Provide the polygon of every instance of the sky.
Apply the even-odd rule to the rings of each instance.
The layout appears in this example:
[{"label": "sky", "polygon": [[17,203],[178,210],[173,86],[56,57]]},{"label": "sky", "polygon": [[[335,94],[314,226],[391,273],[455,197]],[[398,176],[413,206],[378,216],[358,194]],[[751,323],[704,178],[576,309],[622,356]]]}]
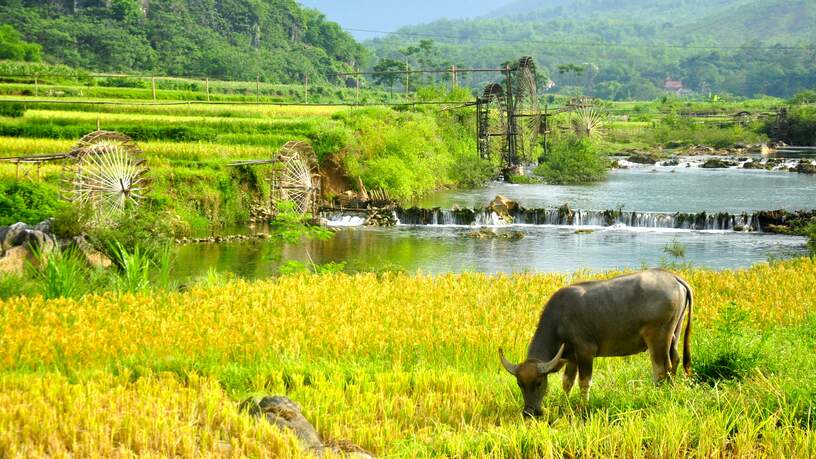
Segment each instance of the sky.
[{"label": "sky", "polygon": [[[330,20],[335,21],[345,28],[393,31],[403,26],[420,24],[443,18],[454,19],[482,16],[512,2],[512,0],[297,0],[302,4],[322,11]],[[359,40],[374,38],[378,34],[350,31]]]}]

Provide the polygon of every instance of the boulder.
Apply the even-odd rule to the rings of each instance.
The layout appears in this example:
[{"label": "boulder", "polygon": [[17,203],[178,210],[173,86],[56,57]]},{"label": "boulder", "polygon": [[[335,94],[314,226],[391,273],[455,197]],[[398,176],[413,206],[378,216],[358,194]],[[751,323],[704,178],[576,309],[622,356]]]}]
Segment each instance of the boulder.
[{"label": "boulder", "polygon": [[327,450],[349,457],[368,458],[374,458],[373,454],[346,440],[331,440],[324,443],[320,435],[302,413],[300,406],[287,397],[281,396],[265,396],[263,397],[252,397],[242,402],[239,406],[239,410],[247,413],[251,416],[262,419],[279,428],[294,433],[306,453],[321,455]]},{"label": "boulder", "polygon": [[491,203],[487,206],[487,210],[494,212],[503,220],[508,223],[513,223],[513,218],[512,214],[520,208],[518,203],[500,195],[497,195]]},{"label": "boulder", "polygon": [[658,161],[656,157],[652,155],[648,154],[635,154],[630,156],[627,160],[632,163],[647,165],[655,165]]},{"label": "boulder", "polygon": [[700,167],[710,169],[720,169],[733,167],[738,165],[737,163],[719,158],[712,158],[705,161]]},{"label": "boulder", "polygon": [[0,257],[0,273],[17,274],[21,274],[25,271],[27,263],[33,263],[35,260],[34,256],[28,248],[23,246],[16,246],[5,251],[2,257]]},{"label": "boulder", "polygon": [[96,249],[84,236],[75,236],[74,238],[62,241],[61,248],[64,249],[74,249],[86,261],[88,265],[94,268],[108,268],[113,264],[110,258],[102,252]]},{"label": "boulder", "polygon": [[7,227],[0,228],[0,272],[6,272],[21,273],[24,269],[26,260],[34,260],[32,249],[47,253],[57,247],[57,240],[53,235],[42,230],[50,229],[50,222],[46,221],[36,226],[30,226],[24,223],[16,223]]},{"label": "boulder", "polygon": [[807,160],[800,160],[800,161],[795,168],[791,168],[791,171],[794,172],[806,174],[816,174],[816,166],[811,161]]},{"label": "boulder", "polygon": [[513,241],[517,241],[522,239],[527,235],[523,232],[519,231],[501,232],[497,232],[489,228],[483,228],[478,230],[466,233],[465,236],[472,239],[497,239]]}]

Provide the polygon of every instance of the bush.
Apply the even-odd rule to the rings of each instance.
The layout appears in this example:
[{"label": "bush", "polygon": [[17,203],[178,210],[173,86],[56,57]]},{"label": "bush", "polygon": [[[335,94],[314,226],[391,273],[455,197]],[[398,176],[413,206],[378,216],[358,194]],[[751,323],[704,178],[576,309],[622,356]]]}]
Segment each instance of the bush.
[{"label": "bush", "polygon": [[52,186],[42,183],[33,183],[26,181],[18,181],[11,179],[0,181],[0,226],[5,226],[19,222],[35,225],[52,216],[60,205],[57,189]]},{"label": "bush", "polygon": [[26,109],[25,105],[21,103],[8,102],[0,103],[0,116],[6,117],[17,118],[24,116]]},{"label": "bush", "polygon": [[72,250],[62,251],[56,249],[46,252],[35,249],[36,263],[28,266],[29,276],[36,280],[40,293],[47,299],[76,297],[84,293],[87,287],[86,264],[77,253]]},{"label": "bush", "polygon": [[569,136],[553,145],[549,151],[542,156],[539,166],[535,169],[534,173],[542,177],[546,182],[554,184],[575,184],[597,182],[605,179],[609,168],[610,163],[606,157],[598,152],[590,140]]}]

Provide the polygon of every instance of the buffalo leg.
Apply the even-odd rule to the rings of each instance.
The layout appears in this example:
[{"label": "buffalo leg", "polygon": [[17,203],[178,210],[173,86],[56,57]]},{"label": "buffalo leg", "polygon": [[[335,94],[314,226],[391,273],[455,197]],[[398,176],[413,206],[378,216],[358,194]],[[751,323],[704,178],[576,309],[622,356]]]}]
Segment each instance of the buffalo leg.
[{"label": "buffalo leg", "polygon": [[593,366],[593,361],[592,357],[580,357],[579,355],[577,365],[579,376],[579,384],[583,401],[587,402],[589,398],[589,391],[591,383]]},{"label": "buffalo leg", "polygon": [[569,361],[566,365],[562,378],[562,383],[564,392],[568,395],[570,393],[575,381],[578,368],[576,363]]},{"label": "buffalo leg", "polygon": [[671,367],[670,368],[670,375],[672,376],[676,375],[677,369],[679,364],[680,358],[677,348],[678,343],[679,339],[676,335],[672,337],[670,347],[669,354]]},{"label": "buffalo leg", "polygon": [[662,336],[653,336],[646,342],[649,350],[653,369],[653,379],[655,383],[662,381],[667,377],[670,367],[670,355],[671,339],[661,333]]}]

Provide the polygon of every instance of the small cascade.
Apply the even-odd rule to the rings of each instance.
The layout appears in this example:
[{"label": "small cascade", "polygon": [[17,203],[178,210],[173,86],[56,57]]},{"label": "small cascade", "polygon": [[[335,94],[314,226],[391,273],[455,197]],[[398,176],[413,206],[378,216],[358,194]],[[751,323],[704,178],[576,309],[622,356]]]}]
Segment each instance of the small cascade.
[{"label": "small cascade", "polygon": [[583,210],[567,210],[560,208],[519,209],[511,213],[512,223],[504,220],[493,211],[481,209],[429,209],[415,208],[405,209],[399,208],[395,211],[401,225],[438,226],[495,226],[512,224],[588,227],[604,227],[619,226],[637,228],[702,230],[761,231],[758,219],[754,214],[708,213],[669,213],[608,210],[603,211]]}]

